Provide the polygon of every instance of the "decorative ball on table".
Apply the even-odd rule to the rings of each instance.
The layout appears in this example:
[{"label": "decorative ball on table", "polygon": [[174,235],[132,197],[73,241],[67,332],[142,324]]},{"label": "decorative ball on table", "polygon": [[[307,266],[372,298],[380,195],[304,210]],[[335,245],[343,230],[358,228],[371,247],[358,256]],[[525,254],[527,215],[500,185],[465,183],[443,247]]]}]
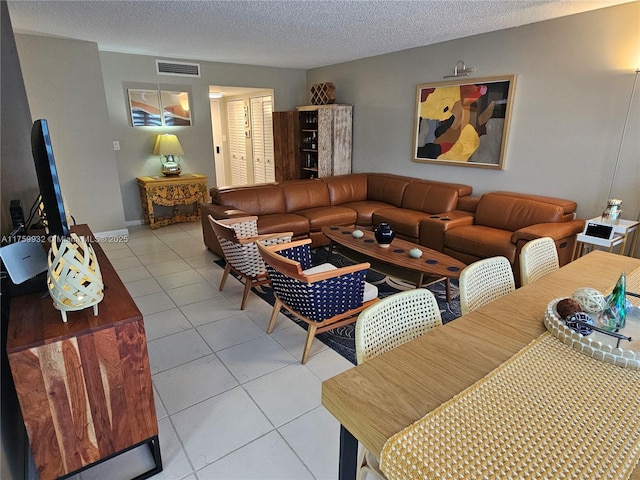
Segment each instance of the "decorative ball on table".
[{"label": "decorative ball on table", "polygon": [[104,286],[99,266],[92,246],[73,232],[68,238],[53,236],[51,242],[51,246],[48,257],[47,285],[55,308],[61,311],[63,322],[67,322],[66,312],[81,310],[93,306],[94,316],[98,314],[97,304],[103,299]]},{"label": "decorative ball on table", "polygon": [[583,309],[579,302],[572,298],[564,298],[557,303],[556,308],[559,318],[565,319],[571,315],[582,311]]},{"label": "decorative ball on table", "polygon": [[578,302],[582,307],[583,311],[590,313],[599,313],[606,307],[606,301],[604,295],[596,289],[587,287],[583,287],[578,289],[573,293],[572,298]]},{"label": "decorative ball on table", "polygon": [[409,252],[410,257],[415,258],[419,258],[422,256],[423,252],[418,248],[412,248]]},{"label": "decorative ball on table", "polygon": [[359,239],[363,237],[364,236],[364,232],[361,230],[357,229],[352,232],[352,236],[357,239]]},{"label": "decorative ball on table", "polygon": [[578,333],[584,336],[590,335],[594,331],[589,325],[595,325],[595,323],[591,317],[584,312],[578,312],[570,315],[565,319],[566,325],[573,330]]}]

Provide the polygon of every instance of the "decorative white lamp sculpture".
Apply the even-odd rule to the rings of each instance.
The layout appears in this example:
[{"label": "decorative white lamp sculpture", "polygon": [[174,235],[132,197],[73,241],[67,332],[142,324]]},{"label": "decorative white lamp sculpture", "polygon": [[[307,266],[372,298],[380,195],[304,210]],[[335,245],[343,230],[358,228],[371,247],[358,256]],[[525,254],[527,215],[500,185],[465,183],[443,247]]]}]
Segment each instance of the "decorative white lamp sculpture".
[{"label": "decorative white lamp sculpture", "polygon": [[179,155],[185,154],[178,138],[175,134],[159,134],[156,138],[153,150],[153,154],[160,155],[161,165],[161,172],[166,176],[179,176],[182,170],[180,163],[180,159]]},{"label": "decorative white lamp sculpture", "polygon": [[61,311],[63,322],[67,322],[67,311],[77,311],[93,306],[94,316],[98,314],[98,304],[103,298],[104,285],[95,252],[89,243],[75,233],[71,233],[70,238],[52,236],[51,245],[48,257],[48,268],[47,281],[49,292],[53,300],[54,307]]}]

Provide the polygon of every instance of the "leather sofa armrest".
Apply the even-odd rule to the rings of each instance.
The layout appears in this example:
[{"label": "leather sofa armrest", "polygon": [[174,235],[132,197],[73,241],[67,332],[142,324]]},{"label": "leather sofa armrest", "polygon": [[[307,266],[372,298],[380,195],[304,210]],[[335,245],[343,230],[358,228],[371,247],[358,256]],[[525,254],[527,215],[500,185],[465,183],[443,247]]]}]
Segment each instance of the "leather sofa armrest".
[{"label": "leather sofa armrest", "polygon": [[576,235],[584,230],[585,220],[576,219],[568,222],[548,223],[534,224],[516,231],[512,233],[511,241],[516,245],[520,240],[529,241],[537,238],[546,237],[551,237],[556,241]]},{"label": "leather sofa armrest", "polygon": [[[528,241],[538,238],[547,236],[552,238],[555,242],[558,255],[559,264],[560,268],[570,262],[573,258],[575,245],[576,235],[582,232],[584,228],[585,221],[577,219],[566,222],[546,223],[532,225],[513,232],[511,239],[516,246],[516,254],[518,258],[522,248]],[[520,272],[518,267],[517,272],[517,283],[519,283]]]},{"label": "leather sofa armrest", "polygon": [[219,220],[228,218],[248,216],[249,214],[243,211],[228,206],[205,203],[199,205],[203,235],[203,240],[207,248],[219,256],[223,258],[223,253],[218,240],[208,219],[208,215],[211,215],[214,219]]},{"label": "leather sofa armrest", "polygon": [[200,205],[201,213],[203,218],[210,214],[214,219],[218,220],[243,216],[251,216],[251,214],[246,212],[227,205],[220,205],[208,203],[204,203]]},{"label": "leather sofa armrest", "polygon": [[440,214],[433,215],[420,221],[419,244],[426,247],[437,251],[442,252],[444,248],[444,237],[447,230],[465,225],[472,225],[474,220],[474,215],[466,211],[454,210],[449,212]]}]

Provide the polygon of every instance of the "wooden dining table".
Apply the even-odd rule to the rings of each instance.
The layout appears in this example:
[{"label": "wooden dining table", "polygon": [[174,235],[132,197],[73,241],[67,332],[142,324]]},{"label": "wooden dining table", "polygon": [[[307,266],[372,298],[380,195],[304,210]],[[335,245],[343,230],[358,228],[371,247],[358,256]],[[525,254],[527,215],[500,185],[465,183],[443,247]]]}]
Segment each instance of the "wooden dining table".
[{"label": "wooden dining table", "polygon": [[[595,250],[542,278],[418,338],[325,381],[322,386],[322,404],[341,423],[340,440],[339,480],[355,479],[358,442],[379,458],[382,450],[388,439],[434,410],[483,378],[507,361],[546,331],[543,321],[545,311],[549,303],[556,298],[569,297],[580,287],[590,287],[603,292],[610,291],[623,271],[629,274],[640,272],[640,259]],[[640,480],[640,467],[636,465],[630,478]]]}]

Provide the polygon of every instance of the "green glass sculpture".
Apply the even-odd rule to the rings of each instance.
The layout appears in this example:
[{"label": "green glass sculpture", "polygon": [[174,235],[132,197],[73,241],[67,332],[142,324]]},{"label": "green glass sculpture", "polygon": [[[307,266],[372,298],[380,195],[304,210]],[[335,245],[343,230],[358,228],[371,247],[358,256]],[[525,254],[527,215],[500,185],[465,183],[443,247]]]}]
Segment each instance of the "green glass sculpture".
[{"label": "green glass sculpture", "polygon": [[599,319],[602,324],[607,327],[616,330],[624,328],[626,324],[626,275],[624,271],[620,276],[612,292],[609,296],[605,307],[601,314]]}]

